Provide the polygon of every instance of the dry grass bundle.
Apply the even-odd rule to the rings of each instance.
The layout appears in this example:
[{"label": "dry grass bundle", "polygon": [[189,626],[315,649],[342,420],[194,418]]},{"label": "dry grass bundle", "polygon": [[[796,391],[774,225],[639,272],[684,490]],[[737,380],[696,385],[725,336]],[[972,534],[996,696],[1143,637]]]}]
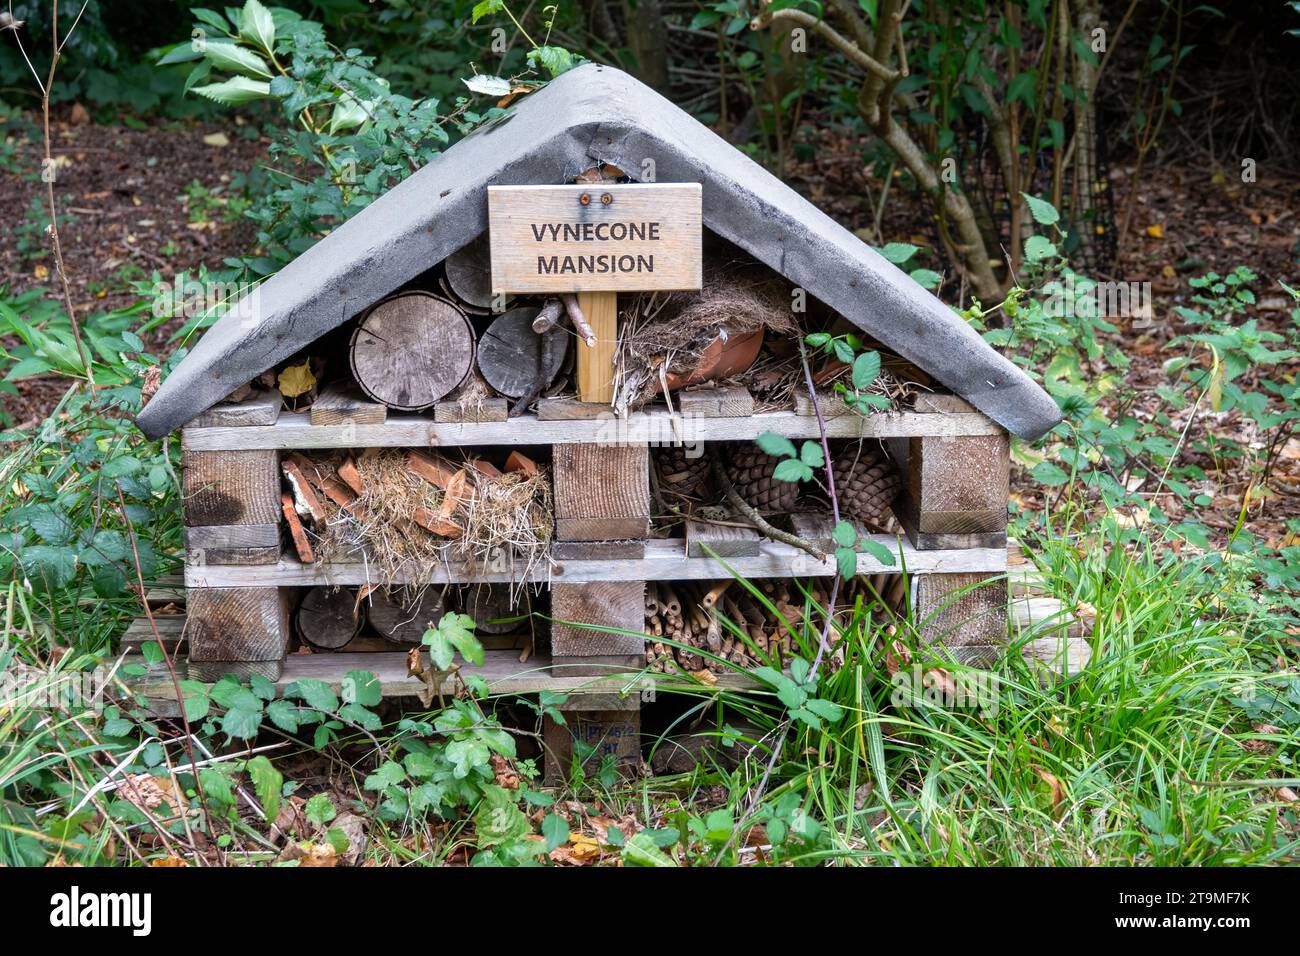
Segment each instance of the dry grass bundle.
[{"label": "dry grass bundle", "polygon": [[636,409],[660,391],[664,377],[671,372],[684,373],[692,371],[704,351],[724,327],[732,337],[744,336],[760,328],[787,334],[797,331],[790,310],[789,284],[768,270],[750,267],[730,268],[706,264],[702,292],[662,293],[642,293],[624,313],[616,359],[616,409],[621,413]]},{"label": "dry grass bundle", "polygon": [[480,569],[509,572],[514,580],[522,580],[549,556],[553,529],[550,480],[546,471],[493,473],[496,469],[480,470],[467,461],[421,458],[432,465],[431,473],[447,476],[441,487],[418,472],[408,451],[385,450],[362,457],[353,464],[360,491],[348,506],[331,507],[317,548],[321,560],[341,559],[374,563],[383,584],[390,585],[401,579],[421,581],[452,560],[465,561]]}]

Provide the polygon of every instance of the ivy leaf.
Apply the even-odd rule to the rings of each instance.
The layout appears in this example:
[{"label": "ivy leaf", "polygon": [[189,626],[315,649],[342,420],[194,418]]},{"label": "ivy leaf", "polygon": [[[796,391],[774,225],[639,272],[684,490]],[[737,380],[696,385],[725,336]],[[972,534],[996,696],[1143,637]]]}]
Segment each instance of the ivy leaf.
[{"label": "ivy leaf", "polygon": [[223,82],[194,87],[193,92],[220,104],[232,106],[270,97],[270,88],[268,83],[254,80],[244,77],[235,77]]},{"label": "ivy leaf", "polygon": [[[1028,205],[1033,218],[1039,225],[1054,225],[1059,222],[1059,213],[1050,202],[1022,193]],[[1020,74],[1025,76],[1030,74]]]},{"label": "ivy leaf", "polygon": [[272,53],[276,35],[274,20],[270,11],[257,0],[247,0],[240,19],[240,34],[243,39],[259,47],[268,54]]},{"label": "ivy leaf", "polygon": [[570,835],[570,830],[567,822],[557,814],[551,813],[543,819],[541,831],[546,843],[546,848],[548,853],[568,842]]},{"label": "ivy leaf", "polygon": [[265,755],[259,755],[246,762],[246,769],[252,781],[259,800],[265,812],[268,821],[275,821],[279,811],[283,776],[271,763]]},{"label": "ivy leaf", "polygon": [[879,374],[881,366],[881,358],[878,352],[873,351],[864,353],[855,359],[852,369],[852,381],[855,389],[859,391],[866,391],[876,380]]},{"label": "ivy leaf", "polygon": [[787,438],[773,432],[765,432],[756,437],[755,442],[763,452],[774,457],[783,458],[794,458],[797,454],[796,446]]},{"label": "ivy leaf", "polygon": [[812,471],[810,467],[798,459],[792,458],[781,461],[776,467],[772,476],[777,480],[792,483],[798,483],[812,478]]}]

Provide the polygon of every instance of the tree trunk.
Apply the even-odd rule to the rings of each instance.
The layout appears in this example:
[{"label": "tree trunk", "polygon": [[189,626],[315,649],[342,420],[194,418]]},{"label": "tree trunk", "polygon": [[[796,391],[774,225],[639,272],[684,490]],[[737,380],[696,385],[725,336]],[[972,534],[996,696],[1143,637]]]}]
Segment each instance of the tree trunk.
[{"label": "tree trunk", "polygon": [[451,303],[427,293],[417,292],[394,296],[376,305],[359,322],[351,340],[351,368],[356,381],[371,398],[397,410],[417,411],[429,408],[464,382],[473,367],[475,354],[475,340],[472,327],[463,312]]},{"label": "tree trunk", "polygon": [[348,644],[360,630],[362,622],[361,612],[356,603],[356,595],[353,589],[342,588],[314,587],[307,592],[296,614],[296,625],[299,637],[316,647],[331,650],[336,650]]}]

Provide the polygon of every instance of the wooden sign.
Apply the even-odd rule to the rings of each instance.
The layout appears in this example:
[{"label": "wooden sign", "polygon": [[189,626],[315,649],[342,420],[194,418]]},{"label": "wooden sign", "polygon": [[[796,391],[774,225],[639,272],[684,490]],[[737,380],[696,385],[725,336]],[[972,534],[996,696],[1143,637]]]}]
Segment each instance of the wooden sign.
[{"label": "wooden sign", "polygon": [[492,288],[494,293],[548,293],[607,291],[671,291],[698,290],[701,286],[701,186],[697,183],[540,186],[493,186],[488,188]]}]

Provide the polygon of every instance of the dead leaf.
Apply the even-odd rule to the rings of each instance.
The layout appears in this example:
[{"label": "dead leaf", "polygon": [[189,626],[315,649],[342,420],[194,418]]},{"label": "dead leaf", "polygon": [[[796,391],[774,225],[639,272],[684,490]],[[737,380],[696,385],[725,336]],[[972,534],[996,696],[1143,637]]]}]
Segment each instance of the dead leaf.
[{"label": "dead leaf", "polygon": [[207,134],[202,137],[202,140],[206,145],[218,148],[223,148],[228,146],[230,141],[224,133],[218,132],[217,133]]},{"label": "dead leaf", "polygon": [[498,785],[507,790],[518,790],[520,780],[519,776],[507,758],[498,754],[493,754],[490,759],[491,765]]},{"label": "dead leaf", "polygon": [[287,398],[294,398],[310,392],[316,386],[317,381],[307,362],[298,365],[286,367],[279,375],[278,385],[282,395]]},{"label": "dead leaf", "polygon": [[1065,788],[1055,776],[1039,767],[1035,766],[1034,771],[1049,785],[1053,806],[1053,812],[1059,817],[1062,806],[1066,798]]},{"label": "dead leaf", "polygon": [[182,868],[188,866],[187,862],[181,857],[174,855],[170,855],[167,857],[154,859],[150,861],[149,866],[157,868]]},{"label": "dead leaf", "polygon": [[1146,228],[1146,234],[1150,237],[1159,239],[1164,237],[1164,228],[1162,224],[1154,224]]}]

